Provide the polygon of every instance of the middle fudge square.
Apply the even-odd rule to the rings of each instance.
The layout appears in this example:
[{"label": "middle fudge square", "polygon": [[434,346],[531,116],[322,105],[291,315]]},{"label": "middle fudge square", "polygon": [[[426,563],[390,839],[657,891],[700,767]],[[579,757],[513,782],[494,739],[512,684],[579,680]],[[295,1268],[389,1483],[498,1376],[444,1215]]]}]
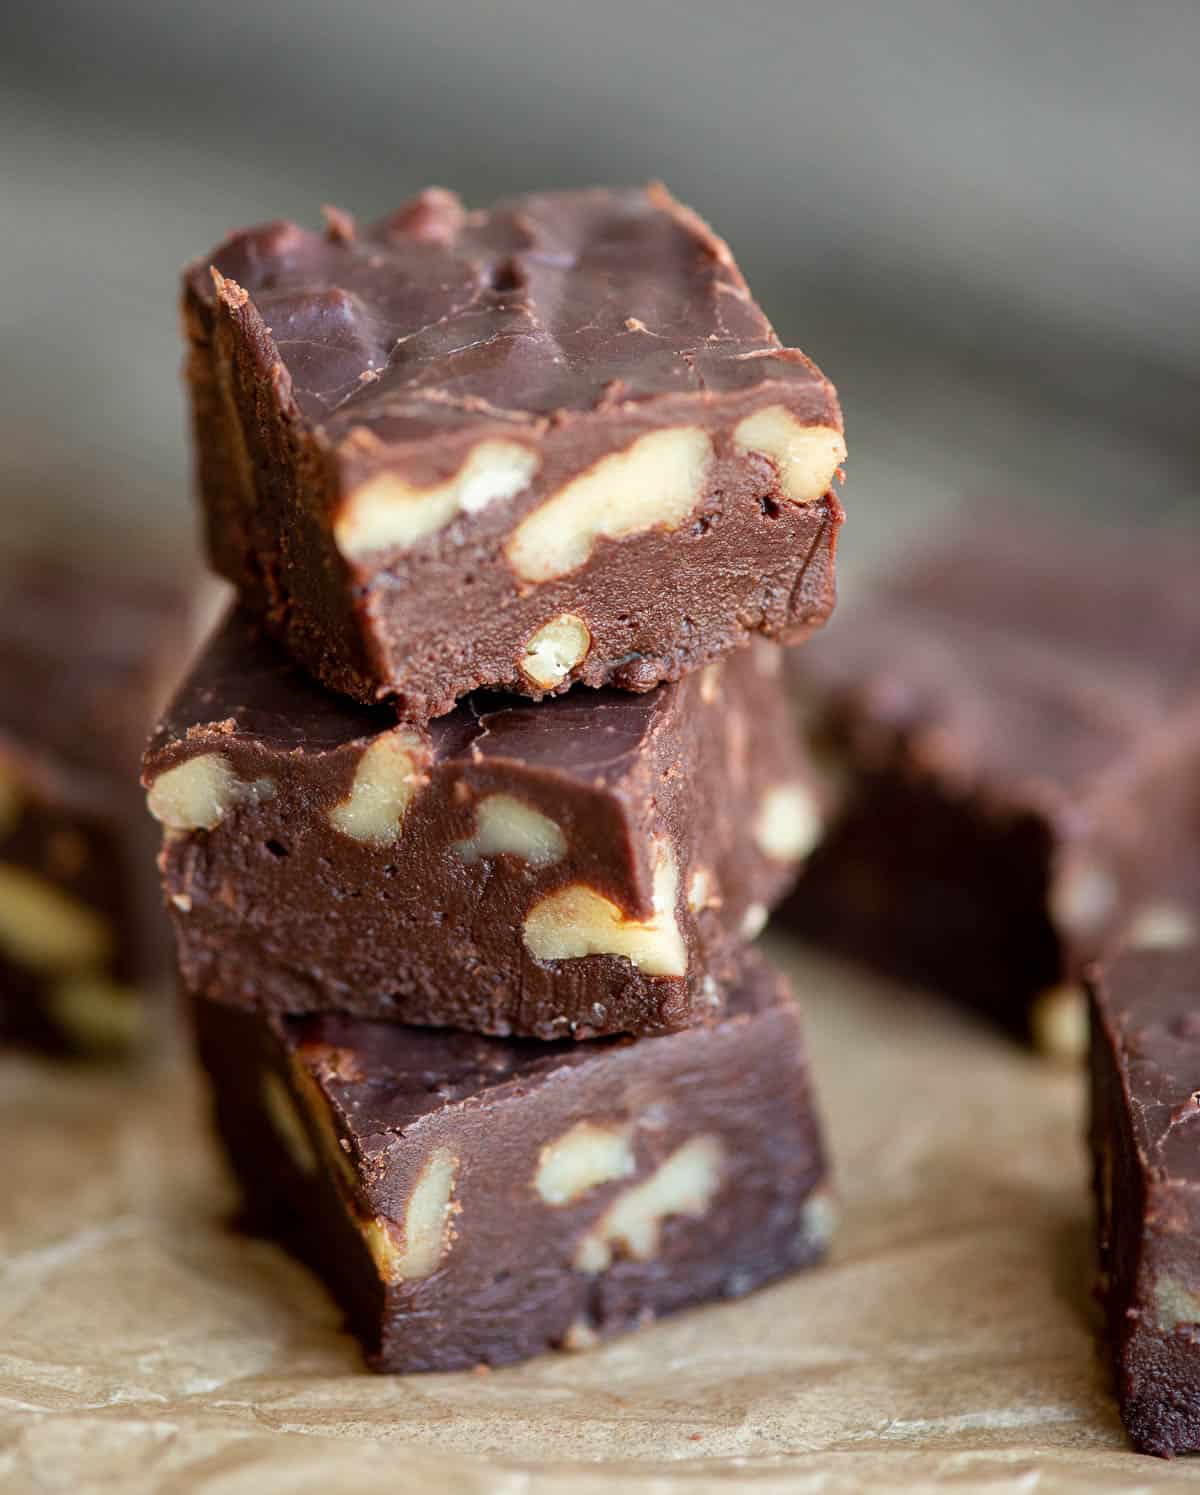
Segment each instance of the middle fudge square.
[{"label": "middle fudge square", "polygon": [[342,1304],[374,1370],[412,1372],[510,1363],[555,1347],[577,1348],[687,1306],[740,1295],[822,1257],[833,1220],[797,1007],[781,978],[748,951],[718,1022],[659,1038],[547,1044],[369,1022],[331,1015],[287,1018],[200,1000],[195,1007],[200,1053],[212,1081],[219,1130],[246,1195],[249,1223],[281,1238],[320,1273]]},{"label": "middle fudge square", "polygon": [[185,986],[202,997],[279,1012],[341,1011],[363,1017],[550,1039],[669,1031],[715,1016],[723,977],[738,937],[756,934],[819,833],[820,818],[791,721],[778,647],[760,640],[748,653],[642,695],[592,690],[541,703],[479,694],[419,732],[399,723],[386,708],[366,708],[322,691],[244,613],[235,610],[204,652],[152,743],[144,763],[150,809],[165,827],[161,865]]}]

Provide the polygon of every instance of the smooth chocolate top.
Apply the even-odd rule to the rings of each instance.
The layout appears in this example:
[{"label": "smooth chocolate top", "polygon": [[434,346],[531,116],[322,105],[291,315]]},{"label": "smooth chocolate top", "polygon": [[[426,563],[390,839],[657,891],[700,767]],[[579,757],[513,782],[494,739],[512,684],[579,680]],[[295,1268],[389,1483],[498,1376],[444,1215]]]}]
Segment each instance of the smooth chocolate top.
[{"label": "smooth chocolate top", "polygon": [[1153,1169],[1200,1184],[1200,949],[1193,945],[1178,950],[1138,950],[1122,955],[1104,970],[1101,983],[1103,1011],[1125,1056],[1131,1120],[1139,1151]]},{"label": "smooth chocolate top", "polygon": [[210,306],[220,294],[239,307],[247,295],[261,320],[259,357],[276,365],[303,418],[335,444],[357,426],[389,445],[415,444],[472,426],[509,423],[538,432],[578,415],[685,394],[697,398],[785,383],[792,408],[811,390],[811,420],[841,426],[833,388],[801,352],[784,348],[750,293],[725,243],[660,185],[631,189],[599,189],[530,195],[470,213],[452,193],[431,188],[362,233],[341,213],[331,213],[325,236],[281,221],[237,232],[187,270],[189,293]]},{"label": "smooth chocolate top", "polygon": [[[205,736],[214,725],[224,732],[257,739],[272,749],[323,752],[397,728],[395,713],[385,707],[366,707],[325,691],[283,653],[243,610],[234,609],[201,655],[149,745],[148,762],[170,745]],[[432,720],[426,728],[436,762],[469,752],[476,761],[515,760],[600,787],[626,780],[676,686],[664,685],[642,695],[608,689],[579,691],[535,704],[519,698],[479,692],[463,701],[452,713]]]},{"label": "smooth chocolate top", "polygon": [[1023,784],[1033,794],[1074,797],[1130,770],[1134,753],[1152,752],[1200,707],[1200,543],[1193,535],[1080,538],[1028,525],[1006,530],[984,524],[929,550],[879,585],[868,608],[839,612],[820,648],[792,655],[794,674],[843,709],[863,758],[889,751],[888,733],[903,733],[915,753],[945,777],[983,789]]}]

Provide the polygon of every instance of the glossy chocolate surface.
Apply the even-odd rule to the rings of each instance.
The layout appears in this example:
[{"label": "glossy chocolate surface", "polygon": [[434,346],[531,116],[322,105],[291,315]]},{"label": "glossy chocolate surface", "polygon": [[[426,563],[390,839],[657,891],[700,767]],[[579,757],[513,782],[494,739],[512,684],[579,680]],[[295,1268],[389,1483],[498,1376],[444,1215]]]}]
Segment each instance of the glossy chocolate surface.
[{"label": "glossy chocolate surface", "polygon": [[[764,641],[747,655],[645,694],[582,690],[536,705],[512,697],[474,696],[418,734],[398,724],[386,709],[360,707],[321,690],[239,611],[214,637],[150,745],[144,771],[153,805],[158,781],[199,759],[233,775],[229,807],[210,827],[167,828],[161,864],[185,982],[191,991],[219,1000],[282,1011],[340,1010],[366,1016],[548,1038],[672,1030],[711,1017],[718,1003],[716,983],[735,943],[785,891],[817,830],[818,811],[783,689],[780,650]],[[390,743],[410,755],[412,797],[379,838],[363,839],[346,826],[344,810]],[[564,916],[549,938],[582,934],[563,955],[548,955],[534,911],[561,908]]]},{"label": "glossy chocolate surface", "polygon": [[[768,410],[787,422],[787,449],[823,430],[826,452],[841,448],[841,415],[832,386],[800,352],[782,347],[721,240],[661,188],[535,194],[471,214],[449,193],[429,191],[361,234],[340,214],[324,236],[284,222],[237,232],[188,270],[184,293],[198,473],[213,560],[299,660],[329,686],[368,702],[388,695],[408,721],[422,722],[480,686],[539,696],[577,682],[644,690],[719,657],[757,633],[795,641],[824,620],[833,604],[833,554],[842,511],[829,489],[836,457],[818,488],[795,497],[777,459],[734,438],[742,420]],[[620,489],[607,460],[668,432],[687,433],[708,453],[695,495],[669,522],[654,522],[667,468],[641,469],[630,498],[650,516],[639,529],[595,541],[554,575],[530,577],[515,566],[510,541],[521,522],[587,473]],[[424,535],[363,553],[346,546],[339,530],[357,493],[384,478],[403,484],[407,502],[448,483],[498,447],[529,470],[511,485],[475,486]],[[523,667],[530,638],[561,614],[584,620],[589,650],[558,680],[538,680]]]},{"label": "glossy chocolate surface", "polygon": [[543,1044],[422,1030],[329,1016],[282,1019],[200,1001],[196,1009],[201,1055],[212,1079],[219,1129],[245,1191],[250,1224],[280,1237],[318,1271],[341,1302],[374,1370],[409,1372],[511,1363],[554,1347],[578,1348],[694,1304],[742,1294],[823,1255],[833,1220],[796,1006],[779,977],[748,955],[716,1024],[656,1039]]}]

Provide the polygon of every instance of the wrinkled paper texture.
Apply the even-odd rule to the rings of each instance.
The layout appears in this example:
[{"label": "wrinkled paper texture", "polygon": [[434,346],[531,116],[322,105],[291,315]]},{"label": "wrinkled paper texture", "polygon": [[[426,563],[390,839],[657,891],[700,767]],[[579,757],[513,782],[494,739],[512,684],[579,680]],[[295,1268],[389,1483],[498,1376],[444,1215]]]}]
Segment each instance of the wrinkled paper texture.
[{"label": "wrinkled paper texture", "polygon": [[842,1221],[830,1263],[744,1300],[685,1314],[587,1354],[558,1354],[506,1371],[399,1379],[367,1374],[319,1283],[271,1244],[243,1239],[227,1227],[235,1197],[206,1128],[204,1088],[184,1067],[140,1078],[0,1057],[5,1166],[0,1212],[0,1491],[212,1492],[221,1495],[384,1489],[390,1492],[665,1492],[1142,1491],[1198,1482],[1200,1465],[1143,1458],[1128,1451],[1096,1346],[1081,1077],[1049,1066],[948,1007],[776,942],[808,1014],[811,1048],[841,1196]]}]

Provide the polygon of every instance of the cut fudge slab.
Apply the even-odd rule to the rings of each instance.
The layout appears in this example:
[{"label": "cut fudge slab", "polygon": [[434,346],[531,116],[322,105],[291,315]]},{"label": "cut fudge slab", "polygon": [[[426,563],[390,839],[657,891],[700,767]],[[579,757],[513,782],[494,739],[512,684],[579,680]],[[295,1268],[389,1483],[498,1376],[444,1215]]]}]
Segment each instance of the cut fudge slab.
[{"label": "cut fudge slab", "polygon": [[1077,971],[1136,917],[1184,827],[1190,836],[1200,765],[1200,545],[1195,536],[1066,537],[1031,525],[1008,532],[982,529],[933,551],[878,587],[871,607],[842,618],[819,649],[788,657],[817,758],[840,780],[841,805],[786,915],[801,932],[874,961],[889,972],[947,989],[1019,1029],[1030,1022],[1051,1046],[1086,1040]]},{"label": "cut fudge slab", "polygon": [[361,235],[344,214],[332,213],[324,236],[281,221],[236,233],[186,272],[184,305],[199,482],[213,561],[300,661],[325,684],[367,703],[390,695],[406,719],[420,723],[481,686],[539,698],[575,683],[644,690],[712,661],[756,633],[796,642],[832,609],[834,546],[842,515],[831,488],[846,452],[834,389],[802,353],[782,347],[721,240],[661,187],[528,195],[470,214],[450,192],[428,190]]},{"label": "cut fudge slab", "polygon": [[321,1015],[301,1019],[257,1014],[202,1000],[195,1005],[200,1054],[212,1080],[219,1129],[245,1194],[250,1223],[281,1238],[320,1273],[341,1302],[374,1370],[406,1372],[505,1364],[557,1347],[577,1348],[687,1306],[742,1294],[823,1255],[833,1216],[796,1005],[779,977],[749,952],[718,1023],[655,1039],[539,1044]]},{"label": "cut fudge slab", "polygon": [[45,559],[13,558],[0,569],[0,1034],[55,1050],[95,1051],[129,1047],[162,1011],[169,970],[169,936],[153,877],[154,830],[138,791],[137,767],[145,734],[182,666],[191,622],[191,596],[183,587],[133,582]]},{"label": "cut fudge slab", "polygon": [[818,834],[821,820],[791,720],[779,647],[760,641],[751,653],[642,695],[589,690],[541,703],[477,694],[420,733],[398,723],[387,708],[360,706],[325,692],[270,641],[244,611],[235,611],[204,653],[148,749],[144,772],[150,808],[165,826],[162,871],[188,988],[210,998],[292,1012],[333,1009],[363,1016],[550,1038],[675,1029],[712,1014],[721,966],[737,936],[756,933]]},{"label": "cut fudge slab", "polygon": [[1091,1133],[1102,1289],[1121,1415],[1134,1443],[1141,1451],[1167,1456],[1200,1452],[1200,946],[1126,953],[1092,978]]}]

